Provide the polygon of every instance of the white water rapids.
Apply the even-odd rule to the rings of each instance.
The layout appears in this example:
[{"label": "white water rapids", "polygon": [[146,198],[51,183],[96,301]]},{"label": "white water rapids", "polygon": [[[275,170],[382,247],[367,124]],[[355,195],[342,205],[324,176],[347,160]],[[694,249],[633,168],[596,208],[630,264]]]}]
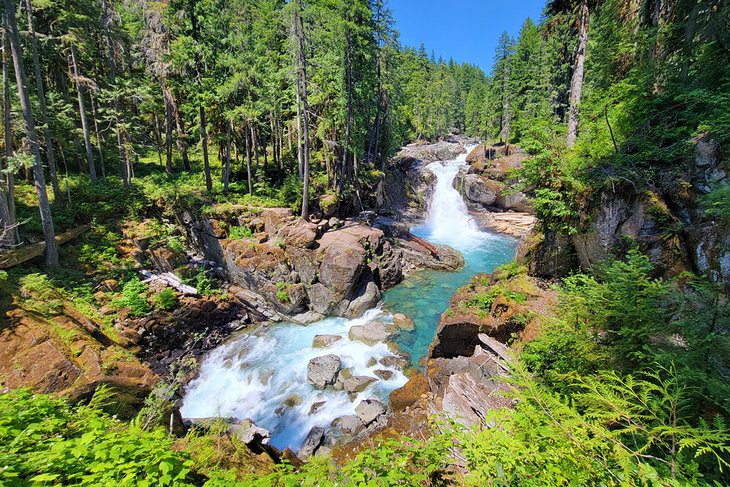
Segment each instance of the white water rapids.
[{"label": "white water rapids", "polygon": [[[358,341],[349,341],[348,334],[350,327],[376,321],[393,322],[380,308],[374,308],[355,319],[329,318],[308,326],[281,324],[260,330],[260,334],[242,336],[212,351],[203,362],[199,376],[188,386],[181,411],[185,418],[224,417],[251,418],[257,425],[269,430],[272,435],[272,444],[280,448],[299,446],[312,427],[317,426],[328,427],[333,420],[341,416],[353,414],[360,401],[369,398],[379,398],[384,402],[391,391],[405,384],[407,380],[401,371],[378,364],[367,366],[368,362],[392,355],[385,342],[370,346]],[[346,392],[329,389],[320,391],[307,383],[307,367],[311,358],[333,353],[341,358],[343,369],[350,367],[353,375],[376,377],[374,370],[381,369],[393,371],[393,376],[387,381],[379,380],[351,401]],[[324,349],[311,348],[314,336],[323,334],[338,335],[344,338]],[[313,405],[325,401],[316,411],[310,414]]]},{"label": "white water rapids", "polygon": [[[385,403],[391,391],[405,384],[407,380],[400,370],[372,362],[393,354],[385,342],[371,346],[347,339],[350,327],[376,321],[393,323],[390,314],[376,307],[356,319],[330,318],[308,326],[285,323],[263,328],[254,334],[243,334],[209,353],[202,363],[199,376],[187,386],[181,411],[185,418],[226,417],[249,418],[272,433],[272,444],[279,448],[289,447],[296,450],[313,426],[328,427],[335,418],[352,414],[362,399],[379,398]],[[460,272],[433,274],[432,285],[412,289],[417,294],[408,298],[409,302],[418,306],[419,310],[405,311],[413,316],[417,328],[410,335],[420,346],[408,350],[419,355],[411,358],[418,360],[435,334],[435,326],[452,293],[477,272],[489,272],[496,265],[510,259],[509,246],[503,238],[480,231],[470,218],[462,198],[452,185],[459,168],[465,164],[466,153],[452,161],[431,163],[428,167],[438,178],[426,221],[422,226],[413,229],[413,233],[436,243],[447,244],[463,252],[468,263]],[[346,392],[329,389],[321,392],[307,383],[307,367],[311,358],[333,353],[341,358],[343,369],[351,368],[352,374],[377,378],[374,372],[380,368],[394,373],[388,381],[379,380],[352,399]],[[340,335],[341,339],[325,349],[311,348],[315,335]],[[433,308],[427,318],[420,317],[418,311]],[[414,286],[403,285],[404,291]],[[397,286],[392,292],[400,292]]]}]

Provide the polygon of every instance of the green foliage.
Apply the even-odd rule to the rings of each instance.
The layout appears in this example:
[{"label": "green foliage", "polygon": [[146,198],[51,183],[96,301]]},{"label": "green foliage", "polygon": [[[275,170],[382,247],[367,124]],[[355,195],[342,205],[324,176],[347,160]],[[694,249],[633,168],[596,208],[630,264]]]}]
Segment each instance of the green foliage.
[{"label": "green foliage", "polygon": [[103,412],[102,407],[109,397],[104,389],[99,389],[89,405],[81,405],[71,408],[63,400],[44,395],[38,395],[26,390],[18,390],[0,394],[0,462],[4,466],[0,473],[0,483],[7,486],[36,485],[78,485],[82,486],[115,485],[184,486],[196,484],[190,473],[192,464],[186,456],[171,449],[172,441],[160,430],[149,432],[119,421]]},{"label": "green foliage", "polygon": [[140,281],[138,277],[135,276],[124,284],[122,291],[122,297],[116,301],[117,306],[128,308],[130,316],[145,316],[151,309],[149,304],[145,295],[148,291],[148,286]]},{"label": "green foliage", "polygon": [[726,224],[730,219],[730,185],[726,184],[721,184],[715,188],[701,199],[702,204],[706,207],[706,215],[717,218],[720,223]]},{"label": "green foliage", "polygon": [[229,235],[228,235],[230,239],[240,239],[249,238],[253,236],[253,234],[250,228],[246,226],[232,226],[229,230]]},{"label": "green foliage", "polygon": [[169,288],[165,288],[154,296],[153,296],[152,300],[155,307],[157,309],[168,311],[171,311],[177,308],[179,304],[176,292]]}]

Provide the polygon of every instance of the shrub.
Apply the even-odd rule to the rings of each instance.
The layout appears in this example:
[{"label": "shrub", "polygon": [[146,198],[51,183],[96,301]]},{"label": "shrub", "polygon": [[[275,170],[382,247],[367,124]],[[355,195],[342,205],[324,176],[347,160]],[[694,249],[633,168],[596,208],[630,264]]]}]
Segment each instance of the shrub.
[{"label": "shrub", "polygon": [[152,299],[155,308],[168,311],[174,310],[179,304],[177,295],[171,288],[166,288],[155,295]]},{"label": "shrub", "polygon": [[126,283],[125,284],[122,291],[122,298],[117,301],[117,305],[128,308],[130,316],[145,316],[150,310],[150,306],[144,294],[148,291],[148,286],[140,281],[138,277],[135,276]]},{"label": "shrub", "polygon": [[145,431],[132,424],[124,423],[103,412],[103,405],[111,399],[105,389],[99,388],[89,405],[71,408],[63,400],[46,395],[37,395],[27,390],[16,390],[0,395],[0,459],[0,485],[68,485],[91,486],[108,485],[131,486],[136,485],[183,486],[196,485],[190,471],[192,464],[187,454],[171,450],[172,440],[166,436],[163,430]]}]

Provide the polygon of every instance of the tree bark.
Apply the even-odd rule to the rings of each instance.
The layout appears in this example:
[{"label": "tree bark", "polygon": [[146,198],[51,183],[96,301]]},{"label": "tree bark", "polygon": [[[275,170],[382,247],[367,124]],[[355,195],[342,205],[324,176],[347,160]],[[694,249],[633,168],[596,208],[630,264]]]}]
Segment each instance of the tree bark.
[{"label": "tree bark", "polygon": [[90,133],[83,95],[85,91],[81,82],[79,72],[75,46],[74,47],[73,40],[70,47],[73,72],[75,80],[78,102],[79,110],[79,114],[81,121],[88,166],[90,176],[93,182],[97,179],[97,176],[90,137]]},{"label": "tree bark", "polygon": [[165,170],[167,174],[172,174],[173,170],[172,145],[173,117],[173,109],[174,111],[172,96],[167,87],[163,85],[162,87],[165,110],[165,139],[166,155]]},{"label": "tree bark", "polygon": [[[201,141],[203,153],[205,178],[207,191],[212,191],[212,182],[209,159],[208,146],[207,120],[204,106],[201,104],[199,107]],[[201,65],[200,54],[197,48],[199,43],[199,28],[195,11],[196,1],[194,0],[190,4],[190,8],[189,12],[192,29],[192,37],[196,47],[194,56],[195,62],[196,81],[200,89],[202,89],[202,69]]]},{"label": "tree bark", "polygon": [[570,100],[568,124],[567,139],[567,145],[569,148],[573,146],[577,138],[579,125],[579,109],[582,92],[584,73],[584,66],[586,49],[588,37],[589,12],[587,2],[583,0],[579,6],[578,15],[578,24],[579,34],[575,65],[570,87]]},{"label": "tree bark", "polygon": [[247,178],[249,194],[253,194],[252,174],[251,149],[251,140],[248,133],[244,133],[246,149],[246,158],[247,174]]},{"label": "tree bark", "polygon": [[105,161],[103,151],[103,143],[99,129],[96,114],[96,106],[93,95],[90,94],[91,109],[91,113],[94,126],[96,140],[97,142],[97,149],[99,156],[100,166],[102,178],[106,178],[106,174]]},{"label": "tree bark", "polygon": [[14,245],[20,243],[19,233],[16,225],[16,215],[14,195],[14,173],[10,167],[10,163],[13,156],[13,143],[12,128],[10,112],[10,91],[9,60],[10,52],[7,20],[6,15],[2,13],[3,35],[2,70],[3,72],[3,104],[4,126],[5,158],[6,165],[5,182],[5,192],[7,212],[7,221],[6,225],[9,229],[9,242]]},{"label": "tree bark", "polygon": [[230,173],[231,151],[231,128],[232,122],[229,121],[227,125],[227,133],[225,151],[225,161],[224,165],[223,174],[224,194],[228,192]]},{"label": "tree bark", "polygon": [[40,122],[43,126],[43,132],[47,159],[55,201],[60,201],[61,192],[58,181],[57,170],[47,112],[47,107],[40,63],[32,9],[32,5],[30,0],[25,0],[25,4],[28,22],[31,52],[33,63],[40,113]]},{"label": "tree bark", "polygon": [[305,45],[306,43],[303,21],[300,14],[302,7],[302,0],[297,0],[296,9],[292,18],[293,30],[297,45],[297,88],[299,92],[299,96],[302,106],[301,108],[303,132],[302,136],[303,140],[302,171],[303,177],[302,206],[301,217],[305,220],[309,219],[310,148],[309,125],[308,87],[307,70],[307,61]]},{"label": "tree bark", "polygon": [[16,9],[14,0],[4,0],[7,23],[9,30],[9,41],[12,53],[17,85],[21,108],[25,121],[27,136],[31,152],[34,158],[33,170],[34,184],[39,202],[39,209],[46,247],[45,252],[45,261],[47,266],[54,267],[59,266],[59,261],[51,210],[48,198],[43,168],[29,95],[27,89],[27,80],[23,63],[23,54],[21,48],[15,16]]}]

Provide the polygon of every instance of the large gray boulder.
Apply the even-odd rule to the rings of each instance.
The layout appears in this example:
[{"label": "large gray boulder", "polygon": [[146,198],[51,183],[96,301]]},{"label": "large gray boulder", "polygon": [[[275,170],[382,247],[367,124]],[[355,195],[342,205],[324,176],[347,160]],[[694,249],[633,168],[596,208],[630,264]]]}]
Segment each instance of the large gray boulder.
[{"label": "large gray boulder", "polygon": [[314,454],[324,442],[325,432],[324,428],[315,426],[310,431],[304,441],[297,455],[300,459],[305,460]]},{"label": "large gray boulder", "polygon": [[367,376],[353,376],[343,381],[343,387],[346,392],[351,393],[358,393],[363,391],[369,387],[372,383],[377,382],[377,379]]},{"label": "large gray boulder", "polygon": [[385,405],[374,399],[367,399],[360,402],[360,403],[356,408],[356,415],[366,426],[369,425],[385,414],[386,410]]},{"label": "large gray boulder", "polygon": [[331,386],[336,382],[338,374],[342,366],[340,357],[332,354],[314,358],[309,361],[307,372],[307,382],[316,388],[321,389]]},{"label": "large gray boulder", "polygon": [[394,330],[386,324],[379,322],[373,322],[363,325],[356,325],[351,327],[348,333],[350,340],[355,341],[360,341],[366,344],[371,345],[375,344],[379,342],[384,342],[394,334]]}]

